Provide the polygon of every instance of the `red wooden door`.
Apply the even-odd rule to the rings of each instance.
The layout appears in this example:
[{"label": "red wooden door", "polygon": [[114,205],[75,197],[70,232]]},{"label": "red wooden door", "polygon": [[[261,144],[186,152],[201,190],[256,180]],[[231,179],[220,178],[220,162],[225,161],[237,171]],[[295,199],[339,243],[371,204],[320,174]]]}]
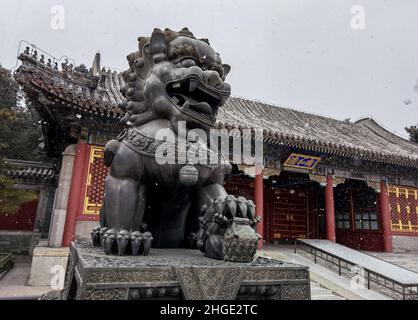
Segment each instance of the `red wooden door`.
[{"label": "red wooden door", "polygon": [[307,238],[308,221],[307,218],[309,210],[310,192],[307,190],[299,188],[295,189],[289,188],[280,188],[270,191],[274,194],[271,198],[270,209],[270,234],[273,240],[286,239],[290,240],[298,238]]},{"label": "red wooden door", "polygon": [[254,181],[251,179],[240,177],[235,177],[231,179],[226,181],[225,180],[224,187],[228,194],[230,194],[236,196],[236,197],[241,196],[245,197],[246,199],[254,201]]}]

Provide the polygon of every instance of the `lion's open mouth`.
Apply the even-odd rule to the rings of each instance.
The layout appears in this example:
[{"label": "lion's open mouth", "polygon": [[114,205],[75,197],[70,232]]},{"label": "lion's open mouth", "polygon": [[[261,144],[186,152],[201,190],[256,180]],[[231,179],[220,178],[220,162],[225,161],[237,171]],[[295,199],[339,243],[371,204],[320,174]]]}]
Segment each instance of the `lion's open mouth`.
[{"label": "lion's open mouth", "polygon": [[172,101],[185,112],[191,111],[210,120],[214,121],[216,117],[218,109],[222,102],[222,94],[217,92],[217,90],[210,88],[194,77],[189,77],[174,82],[170,82],[167,86],[167,92]]}]

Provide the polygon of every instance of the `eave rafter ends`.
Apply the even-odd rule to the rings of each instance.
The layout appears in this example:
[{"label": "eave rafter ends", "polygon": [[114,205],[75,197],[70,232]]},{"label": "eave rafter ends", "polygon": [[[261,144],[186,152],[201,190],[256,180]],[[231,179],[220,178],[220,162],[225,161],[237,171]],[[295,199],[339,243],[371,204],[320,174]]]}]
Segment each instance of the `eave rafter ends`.
[{"label": "eave rafter ends", "polygon": [[65,89],[64,87],[59,85],[57,86],[49,85],[41,79],[30,81],[30,84],[38,88],[42,89],[46,94],[50,94],[54,96],[59,98],[57,102],[61,100],[61,104],[82,111],[108,117],[116,118],[121,116],[123,112],[118,110],[117,108],[108,102],[89,97],[90,98],[85,98],[80,96],[74,95],[74,93]]},{"label": "eave rafter ends", "polygon": [[12,167],[8,168],[5,172],[6,175],[11,178],[20,181],[45,182],[52,182],[55,178],[56,171],[54,165],[30,161],[17,160],[13,159],[6,159],[6,163]]}]

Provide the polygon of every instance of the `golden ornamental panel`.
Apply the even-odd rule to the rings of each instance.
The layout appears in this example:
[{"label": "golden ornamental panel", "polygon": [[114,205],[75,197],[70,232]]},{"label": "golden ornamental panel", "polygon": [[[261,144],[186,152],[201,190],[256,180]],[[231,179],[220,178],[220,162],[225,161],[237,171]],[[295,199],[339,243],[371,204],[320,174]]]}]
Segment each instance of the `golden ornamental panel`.
[{"label": "golden ornamental panel", "polygon": [[389,194],[389,198],[391,217],[391,222],[392,230],[398,232],[416,232],[418,235],[418,188],[399,186],[392,186],[394,185],[388,187]]},{"label": "golden ornamental panel", "polygon": [[90,154],[88,168],[87,179],[84,198],[83,215],[98,215],[103,202],[104,190],[105,179],[109,171],[109,167],[105,166],[103,159],[104,155],[104,147],[98,146],[90,146]]}]

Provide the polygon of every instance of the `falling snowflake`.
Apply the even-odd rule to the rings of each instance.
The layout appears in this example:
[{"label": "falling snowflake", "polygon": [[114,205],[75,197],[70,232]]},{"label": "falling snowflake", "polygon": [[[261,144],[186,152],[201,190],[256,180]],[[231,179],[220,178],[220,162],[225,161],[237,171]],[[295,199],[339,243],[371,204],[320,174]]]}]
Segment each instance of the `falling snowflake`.
[{"label": "falling snowflake", "polygon": [[406,99],[402,102],[406,105],[410,105],[412,102],[412,100],[410,99]]}]

